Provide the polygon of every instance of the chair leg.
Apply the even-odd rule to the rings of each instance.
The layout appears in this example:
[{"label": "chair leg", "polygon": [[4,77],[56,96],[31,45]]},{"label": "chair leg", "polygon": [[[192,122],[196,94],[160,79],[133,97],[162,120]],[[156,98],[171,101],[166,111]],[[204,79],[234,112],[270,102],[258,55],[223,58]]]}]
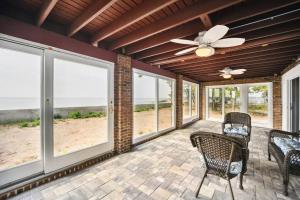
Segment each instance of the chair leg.
[{"label": "chair leg", "polygon": [[240,183],[239,187],[242,191],[244,189],[243,186],[243,174],[241,172],[240,177]]},{"label": "chair leg", "polygon": [[205,178],[207,175],[207,170],[206,170],[204,175],[200,183],[196,192],[195,198],[196,197],[197,198],[199,194],[200,190]]},{"label": "chair leg", "polygon": [[269,151],[268,152],[268,160],[271,161],[271,155]]},{"label": "chair leg", "polygon": [[234,200],[234,197],[232,188],[231,183],[229,178],[227,179],[228,181],[229,186],[232,199],[233,200]]}]

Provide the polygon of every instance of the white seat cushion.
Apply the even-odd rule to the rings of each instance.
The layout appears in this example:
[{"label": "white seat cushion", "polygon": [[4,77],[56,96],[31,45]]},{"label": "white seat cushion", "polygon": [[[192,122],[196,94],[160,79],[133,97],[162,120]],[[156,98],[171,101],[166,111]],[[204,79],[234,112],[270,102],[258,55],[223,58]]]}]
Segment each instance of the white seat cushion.
[{"label": "white seat cushion", "polygon": [[284,138],[278,137],[274,137],[273,139],[275,144],[280,148],[284,155],[285,155],[291,150],[300,150],[300,142],[297,141],[290,138]]},{"label": "white seat cushion", "polygon": [[235,135],[248,136],[247,128],[243,127],[226,127],[224,130],[224,132],[230,135]]}]

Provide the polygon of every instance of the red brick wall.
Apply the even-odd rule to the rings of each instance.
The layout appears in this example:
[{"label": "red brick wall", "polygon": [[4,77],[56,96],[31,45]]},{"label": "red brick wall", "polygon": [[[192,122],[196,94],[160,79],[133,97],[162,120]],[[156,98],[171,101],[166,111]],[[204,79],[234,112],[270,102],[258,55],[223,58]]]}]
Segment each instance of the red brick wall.
[{"label": "red brick wall", "polygon": [[183,104],[182,95],[183,80],[183,76],[179,74],[177,74],[176,77],[176,128],[182,128],[183,123],[183,119],[182,102]]},{"label": "red brick wall", "polygon": [[126,152],[130,150],[132,146],[133,126],[133,104],[132,100],[133,96],[133,90],[132,71],[131,58],[123,55],[117,55],[117,61],[115,67],[115,71],[114,78],[115,76],[114,87],[115,99],[114,106],[115,110],[114,111],[114,136],[115,150],[117,153],[121,153]]},{"label": "red brick wall", "polygon": [[260,77],[256,78],[246,79],[228,80],[209,82],[201,82],[200,87],[202,92],[201,109],[200,117],[201,119],[205,119],[206,109],[206,92],[205,90],[206,86],[218,85],[237,84],[256,83],[269,82],[273,82],[273,128],[280,129],[282,128],[282,112],[281,91],[281,77]]}]

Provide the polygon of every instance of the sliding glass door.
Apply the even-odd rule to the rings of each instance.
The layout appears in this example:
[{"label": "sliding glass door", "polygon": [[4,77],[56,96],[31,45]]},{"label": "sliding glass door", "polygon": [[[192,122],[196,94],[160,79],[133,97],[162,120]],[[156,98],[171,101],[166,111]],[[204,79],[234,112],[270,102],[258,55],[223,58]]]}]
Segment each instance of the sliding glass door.
[{"label": "sliding glass door", "polygon": [[113,149],[112,118],[112,110],[108,108],[113,107],[112,68],[108,65],[87,59],[52,51],[47,51],[46,56],[46,74],[48,75],[46,79],[46,104],[47,114],[46,120],[47,124],[46,135],[46,160],[45,170],[46,172],[55,170],[95,156],[102,152]]},{"label": "sliding glass door", "polygon": [[183,112],[183,123],[187,123],[190,122],[195,119],[198,118],[199,114],[199,86],[198,84],[187,81],[183,81],[182,91],[183,93],[183,102],[182,106]]},{"label": "sliding glass door", "polygon": [[134,130],[133,138],[134,142],[138,142],[146,139],[160,133],[175,128],[175,80],[170,78],[161,76],[143,71],[139,70],[134,70],[133,81],[133,114],[134,122],[133,126]]},{"label": "sliding glass door", "polygon": [[51,172],[91,158],[113,150],[113,64],[95,59],[58,50],[45,50],[46,47],[20,42],[0,40],[0,162],[0,188],[29,177]]},{"label": "sliding glass door", "polygon": [[213,86],[207,87],[207,108],[206,115],[208,120],[223,121],[225,114],[231,112],[242,112],[247,113],[251,116],[253,124],[260,126],[272,127],[272,119],[271,108],[272,106],[270,90],[271,86],[270,83],[259,83],[257,84],[245,84],[235,85]]},{"label": "sliding glass door", "polygon": [[41,104],[42,100],[43,76],[43,51],[39,49],[11,43],[0,40],[0,129],[0,186],[4,185],[31,175],[37,174],[43,172],[43,147],[43,108]]}]

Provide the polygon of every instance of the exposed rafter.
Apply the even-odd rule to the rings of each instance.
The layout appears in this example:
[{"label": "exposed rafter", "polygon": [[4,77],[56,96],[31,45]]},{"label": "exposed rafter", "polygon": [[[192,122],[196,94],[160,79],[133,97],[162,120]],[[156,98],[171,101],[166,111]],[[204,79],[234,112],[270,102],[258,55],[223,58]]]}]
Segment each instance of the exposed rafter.
[{"label": "exposed rafter", "polygon": [[129,45],[126,49],[127,54],[131,55],[140,51],[163,44],[169,42],[170,38],[179,38],[183,37],[188,36],[200,30],[204,30],[205,28],[201,22],[199,21],[192,21],[185,24],[178,26],[173,29],[167,30],[161,33],[145,39],[137,42],[132,45]]},{"label": "exposed rafter", "polygon": [[[294,38],[298,38],[300,35],[300,31],[295,31],[289,33],[278,35],[272,37],[268,37],[256,40],[251,41],[244,44],[240,46],[228,48],[224,49],[226,50],[221,50],[225,53],[237,51],[239,50],[251,48],[265,44],[274,43],[278,43],[276,42],[288,40]],[[183,60],[189,60],[198,58],[200,58],[193,54],[192,55],[178,56],[175,58],[173,58],[156,62],[153,63],[153,65],[164,65],[166,64],[179,62]]]},{"label": "exposed rafter", "polygon": [[147,28],[140,30],[135,31],[118,39],[112,43],[109,47],[110,50],[113,50],[129,44],[133,43],[151,36],[177,26],[193,20],[199,17],[204,14],[208,14],[240,2],[240,0],[217,0],[213,1],[204,1],[188,7],[175,14],[158,21],[157,21],[151,25],[147,26]]},{"label": "exposed rafter", "polygon": [[[236,28],[230,30],[227,36],[228,37],[237,36],[248,32],[255,31],[261,29],[267,28],[273,26],[279,25],[285,23],[299,19],[300,19],[300,10],[296,10],[298,11],[293,12],[283,15],[278,16],[274,18],[269,18],[271,19],[261,21]],[[137,59],[141,59],[153,56],[167,52],[172,52],[170,51],[182,49],[185,47],[179,48],[176,45],[174,49],[173,46],[170,46],[169,49],[164,48],[164,51],[160,52],[160,46],[156,46],[153,50],[149,49],[149,51],[145,50],[147,52],[142,51],[139,53],[143,56],[136,56]],[[170,56],[165,58],[175,57],[171,55]],[[295,27],[298,23],[294,23]],[[284,29],[284,26],[283,28],[279,27],[279,29]],[[154,55],[153,52],[157,52]],[[187,27],[188,29],[192,27]],[[198,31],[194,32],[197,33],[197,32]],[[154,61],[153,59],[152,62]]]},{"label": "exposed rafter", "polygon": [[44,0],[42,6],[42,7],[39,12],[36,24],[38,25],[36,26],[41,26],[44,22],[58,1],[59,0]]},{"label": "exposed rafter", "polygon": [[146,17],[177,1],[178,0],[153,0],[149,1],[145,1],[136,7],[128,13],[110,24],[102,29],[93,36],[90,42],[94,44],[108,37],[125,28]]},{"label": "exposed rafter", "polygon": [[193,60],[179,63],[176,63],[171,65],[163,66],[164,69],[170,69],[175,68],[173,69],[180,68],[185,68],[185,66],[198,63],[204,63],[208,61],[215,61],[227,59],[236,58],[241,58],[244,56],[259,54],[261,55],[262,53],[271,52],[282,51],[295,47],[299,47],[300,45],[300,40],[293,40],[291,41],[278,43],[269,45],[270,46],[262,47],[263,46],[256,47],[252,49],[246,49],[238,51],[233,53],[225,54],[220,54],[210,57],[198,59]]},{"label": "exposed rafter", "polygon": [[68,31],[67,35],[70,36],[74,35],[77,32],[94,19],[102,13],[108,8],[112,6],[117,0],[98,0],[96,1],[95,1],[79,16],[72,22],[68,30]]},{"label": "exposed rafter", "polygon": [[258,0],[259,1],[245,1],[241,3],[245,5],[242,5],[238,6],[234,9],[230,9],[226,12],[224,12],[213,22],[216,24],[227,24],[242,20],[256,15],[265,13],[284,7],[300,2],[299,0],[264,0],[263,2]]},{"label": "exposed rafter", "polygon": [[213,24],[208,14],[205,14],[200,16],[200,20],[201,20],[204,26],[207,30],[211,28],[213,25]]}]

